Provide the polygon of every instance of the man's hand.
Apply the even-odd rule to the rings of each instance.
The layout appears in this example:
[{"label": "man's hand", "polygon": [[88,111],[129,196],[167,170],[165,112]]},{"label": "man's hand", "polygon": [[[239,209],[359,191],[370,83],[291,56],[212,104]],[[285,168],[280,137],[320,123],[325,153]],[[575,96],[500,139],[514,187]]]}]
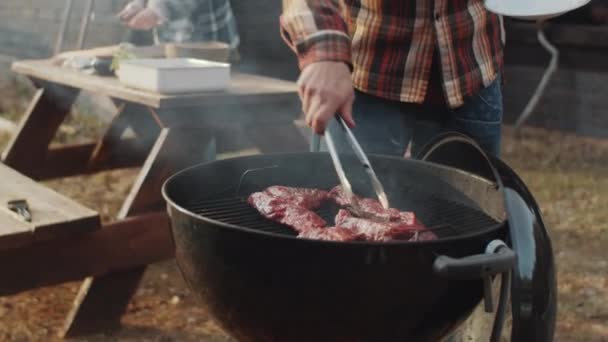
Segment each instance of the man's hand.
[{"label": "man's hand", "polygon": [[144,6],[138,1],[130,1],[117,15],[120,19],[126,22],[127,22],[132,19],[135,15],[144,9]]},{"label": "man's hand", "polygon": [[162,17],[157,13],[157,11],[151,8],[145,8],[138,13],[130,20],[129,20],[127,25],[131,28],[141,30],[148,30],[152,29],[161,25],[163,21]]},{"label": "man's hand", "polygon": [[310,64],[303,69],[298,81],[299,93],[302,103],[307,125],[313,129],[317,134],[323,134],[329,121],[337,114],[341,115],[345,121],[351,128],[355,125],[352,114],[352,106],[354,99],[354,90],[349,67],[344,62],[339,62],[324,61]]}]

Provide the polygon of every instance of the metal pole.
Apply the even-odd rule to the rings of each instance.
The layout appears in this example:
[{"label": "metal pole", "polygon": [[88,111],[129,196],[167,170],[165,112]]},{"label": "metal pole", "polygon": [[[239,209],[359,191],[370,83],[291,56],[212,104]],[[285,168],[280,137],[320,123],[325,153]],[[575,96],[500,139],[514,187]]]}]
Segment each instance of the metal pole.
[{"label": "metal pole", "polygon": [[537,38],[541,46],[551,54],[551,60],[537,88],[520,116],[515,123],[515,128],[518,129],[528,118],[536,107],[545,90],[548,83],[558,67],[559,57],[559,52],[556,47],[551,44],[545,37],[542,26],[542,22],[539,22],[538,29]]},{"label": "metal pole", "polygon": [[62,15],[60,28],[57,37],[54,52],[55,55],[61,52],[63,48],[63,44],[65,37],[65,33],[69,19],[73,3],[73,0],[66,0],[66,3]]},{"label": "metal pole", "polygon": [[94,5],[95,1],[93,0],[87,0],[86,6],[84,11],[84,15],[81,21],[81,26],[80,28],[78,40],[77,49],[82,49],[84,46],[86,35],[88,28],[89,22]]}]

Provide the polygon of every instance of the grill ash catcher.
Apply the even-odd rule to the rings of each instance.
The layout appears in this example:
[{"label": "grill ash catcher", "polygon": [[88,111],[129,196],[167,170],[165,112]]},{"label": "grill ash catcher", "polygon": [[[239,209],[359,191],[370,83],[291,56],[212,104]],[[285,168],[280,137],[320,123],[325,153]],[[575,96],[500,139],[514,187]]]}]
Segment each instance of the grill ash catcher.
[{"label": "grill ash catcher", "polygon": [[[177,173],[164,184],[163,191],[171,221],[177,263],[186,282],[224,330],[240,341],[439,341],[454,334],[480,304],[495,317],[489,341],[498,341],[507,314],[513,317],[510,341],[552,341],[556,314],[556,279],[551,243],[535,200],[521,179],[500,159],[486,155],[470,138],[450,133],[435,138],[415,159],[370,155],[369,160],[384,188],[392,207],[414,211],[421,222],[440,238],[432,241],[356,242],[329,242],[297,238],[291,229],[266,219],[246,203],[247,195],[273,185],[329,189],[340,183],[328,153],[299,153],[246,156],[200,164]],[[375,192],[369,190],[369,179],[358,158],[341,157],[356,194],[375,198]],[[332,208],[323,208],[317,213],[327,220],[336,214]],[[492,296],[491,285],[501,280],[498,302]]]}]

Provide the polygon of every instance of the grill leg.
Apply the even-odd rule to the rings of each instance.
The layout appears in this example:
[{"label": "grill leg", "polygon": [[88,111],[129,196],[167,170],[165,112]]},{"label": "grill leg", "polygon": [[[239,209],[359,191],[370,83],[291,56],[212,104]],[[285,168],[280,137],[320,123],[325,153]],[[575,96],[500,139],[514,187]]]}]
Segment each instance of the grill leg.
[{"label": "grill leg", "polygon": [[[487,314],[482,301],[476,308],[470,317],[463,323],[461,327],[445,340],[445,342],[463,342],[478,341],[482,342],[489,341],[491,336],[492,328],[494,321],[495,313]],[[503,331],[502,340],[509,340],[510,325],[505,324]],[[493,293],[496,294],[500,292],[500,281],[495,281],[492,283]],[[510,315],[511,311],[510,310],[506,313]],[[494,301],[498,301],[496,297]]]}]

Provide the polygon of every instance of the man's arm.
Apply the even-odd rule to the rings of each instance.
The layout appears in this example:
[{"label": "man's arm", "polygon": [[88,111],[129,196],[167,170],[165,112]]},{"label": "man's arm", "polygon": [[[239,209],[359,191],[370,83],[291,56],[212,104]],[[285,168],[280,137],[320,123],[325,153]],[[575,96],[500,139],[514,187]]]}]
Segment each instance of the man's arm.
[{"label": "man's arm", "polygon": [[196,0],[149,0],[146,7],[140,10],[128,20],[127,25],[132,28],[143,30],[149,30],[157,27],[170,20],[173,20],[187,18],[196,7]]},{"label": "man's arm", "polygon": [[342,5],[340,0],[283,0],[283,12],[280,19],[282,37],[291,49],[298,55],[300,70],[313,62],[326,61],[343,62],[351,67],[351,43],[346,23],[341,15]]},{"label": "man's arm", "polygon": [[117,15],[120,19],[126,22],[130,20],[132,18],[138,13],[145,8],[145,4],[146,6],[145,0],[133,0],[128,3],[125,6]]},{"label": "man's arm", "polygon": [[280,19],[282,36],[298,57],[301,74],[298,80],[299,95],[302,102],[302,109],[308,126],[312,128],[317,134],[323,134],[329,121],[337,114],[341,115],[350,127],[354,127],[354,121],[352,115],[352,106],[354,99],[354,91],[350,72],[352,68],[351,59],[351,43],[347,30],[347,26],[340,14],[341,4],[340,0],[283,0],[283,13]]}]

